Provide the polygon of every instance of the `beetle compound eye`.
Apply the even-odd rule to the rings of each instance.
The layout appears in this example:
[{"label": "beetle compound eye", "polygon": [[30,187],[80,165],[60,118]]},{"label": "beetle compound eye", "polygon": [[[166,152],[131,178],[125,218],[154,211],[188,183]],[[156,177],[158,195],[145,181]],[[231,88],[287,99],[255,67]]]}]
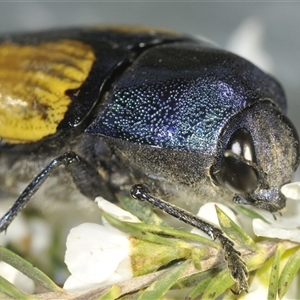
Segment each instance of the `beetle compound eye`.
[{"label": "beetle compound eye", "polygon": [[249,165],[243,161],[239,159],[241,157],[236,156],[230,151],[226,151],[224,155],[223,162],[221,169],[221,175],[224,185],[230,190],[236,193],[249,193],[253,192],[256,188],[258,184],[258,176],[257,172],[254,167]]},{"label": "beetle compound eye", "polygon": [[238,129],[232,136],[227,146],[226,150],[224,154],[222,165],[220,170],[222,179],[225,186],[230,190],[236,193],[249,193],[253,192],[256,188],[258,184],[258,173],[254,166],[256,160],[253,141],[250,133],[245,129]]},{"label": "beetle compound eye", "polygon": [[255,164],[256,160],[254,146],[253,140],[251,135],[249,131],[243,128],[234,132],[227,146],[226,150],[231,150],[235,155],[243,157],[246,161],[254,162]]}]

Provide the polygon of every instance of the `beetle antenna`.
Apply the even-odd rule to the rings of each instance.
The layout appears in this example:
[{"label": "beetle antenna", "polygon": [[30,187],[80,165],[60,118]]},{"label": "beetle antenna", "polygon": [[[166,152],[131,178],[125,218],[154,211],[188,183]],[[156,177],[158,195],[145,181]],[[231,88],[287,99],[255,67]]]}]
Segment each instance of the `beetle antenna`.
[{"label": "beetle antenna", "polygon": [[133,186],[130,192],[132,197],[133,198],[142,201],[146,201],[156,207],[168,214],[194,227],[199,229],[205,233],[209,236],[214,240],[218,239],[223,247],[225,254],[225,258],[227,262],[229,270],[233,279],[237,284],[237,291],[233,292],[236,294],[240,294],[243,291],[248,291],[248,282],[247,282],[249,275],[245,262],[242,260],[240,252],[234,248],[234,243],[228,238],[224,234],[221,230],[213,225],[206,222],[194,215],[187,211],[169,203],[165,201],[159,199],[152,196],[146,186],[142,184],[138,184]]}]

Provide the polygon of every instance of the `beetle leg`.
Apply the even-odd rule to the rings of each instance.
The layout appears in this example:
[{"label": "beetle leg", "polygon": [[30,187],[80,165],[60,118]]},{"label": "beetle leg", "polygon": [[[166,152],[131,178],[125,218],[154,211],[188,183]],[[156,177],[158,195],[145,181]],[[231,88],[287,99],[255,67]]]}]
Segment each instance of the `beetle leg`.
[{"label": "beetle leg", "polygon": [[214,240],[218,239],[223,247],[225,254],[225,258],[227,262],[229,270],[233,279],[237,285],[237,291],[232,291],[236,294],[240,294],[243,290],[248,291],[248,282],[247,282],[249,274],[245,263],[242,259],[240,253],[234,247],[234,243],[224,235],[222,231],[218,228],[202,220],[189,212],[167,202],[154,197],[150,193],[146,186],[142,184],[138,184],[133,186],[130,192],[133,198],[142,201],[146,201],[170,215],[190,225],[199,229],[208,235]]},{"label": "beetle leg", "polygon": [[269,189],[269,195],[273,196],[272,197],[259,199],[259,198],[252,195],[252,198],[248,195],[241,195],[235,194],[233,198],[233,202],[237,204],[251,205],[257,208],[266,210],[272,213],[278,212],[279,210],[283,209],[286,205],[286,199],[284,195],[280,192],[275,189]]},{"label": "beetle leg", "polygon": [[84,159],[73,152],[69,151],[51,161],[30,183],[20,195],[8,212],[0,219],[0,232],[5,231],[9,225],[18,214],[25,207],[32,197],[38,190],[51,173],[60,166],[64,165],[66,169],[71,175],[75,184],[82,194],[92,199],[100,195],[110,200],[114,200],[114,197],[105,184],[104,181],[95,168]]}]

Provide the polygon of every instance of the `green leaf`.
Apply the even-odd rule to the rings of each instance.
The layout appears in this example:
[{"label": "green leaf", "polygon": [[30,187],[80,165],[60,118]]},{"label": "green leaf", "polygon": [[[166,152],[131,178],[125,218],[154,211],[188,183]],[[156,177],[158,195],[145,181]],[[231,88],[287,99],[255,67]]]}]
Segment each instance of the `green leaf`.
[{"label": "green leaf", "polygon": [[139,239],[131,238],[130,241],[130,247],[131,251],[130,255],[131,259],[131,264],[134,277],[139,276],[150,273],[156,271],[163,266],[167,265],[173,261],[184,260],[191,258],[191,250],[185,248],[154,243]]},{"label": "green leaf", "polygon": [[140,226],[146,231],[157,234],[158,235],[167,236],[191,241],[199,243],[207,246],[210,247],[218,249],[222,249],[222,246],[217,242],[212,241],[210,238],[201,236],[197,234],[184,230],[179,230],[173,229],[170,227],[164,227],[153,225],[141,223]]},{"label": "green leaf", "polygon": [[207,287],[202,296],[202,299],[215,299],[222,294],[235,283],[233,279],[231,277],[228,269],[225,269],[219,273],[210,281]]},{"label": "green leaf", "polygon": [[235,242],[239,244],[239,245],[252,251],[259,251],[259,247],[258,246],[247,233],[232,221],[217,205],[216,207],[217,215],[222,229],[226,234],[229,237]]},{"label": "green leaf", "polygon": [[206,255],[206,249],[204,248],[196,248],[191,251],[191,258],[196,269],[200,270],[201,268],[201,261]]},{"label": "green leaf", "polygon": [[3,300],[15,300],[16,298],[10,296],[5,293],[2,292],[0,288],[0,299]]},{"label": "green leaf", "polygon": [[[172,244],[190,249],[194,248],[194,246],[190,244],[183,241],[182,239],[189,240],[203,244],[207,246],[215,248],[220,249],[222,248],[220,244],[213,241],[207,238],[186,231],[176,230],[169,227],[142,223],[125,222],[118,219],[104,212],[103,211],[103,215],[109,223],[120,230],[138,238],[141,238],[148,241],[170,245],[170,243]],[[169,237],[173,237],[181,240],[174,241],[175,244],[173,244],[172,239]]]},{"label": "green leaf", "polygon": [[122,290],[119,285],[114,284],[116,285],[111,286],[111,288],[103,294],[96,300],[108,300],[115,299],[119,298],[122,292]]},{"label": "green leaf", "polygon": [[[195,288],[205,280],[208,279],[210,280],[220,272],[220,269],[215,267],[215,268],[208,269],[205,271],[198,271],[197,273],[193,273],[187,272],[187,274],[184,274],[172,288],[177,289],[181,289],[189,287],[191,287]],[[205,287],[206,288],[207,284]]]},{"label": "green leaf", "polygon": [[206,278],[203,280],[189,293],[187,298],[190,299],[194,299],[200,295],[205,289],[208,285],[211,280],[211,278]]},{"label": "green leaf", "polygon": [[0,261],[4,261],[18,270],[31,279],[37,284],[43,287],[48,291],[53,292],[63,292],[63,289],[62,289],[55,284],[50,278],[41,271],[25,260],[18,255],[9,250],[5,248],[0,246]]},{"label": "green leaf", "polygon": [[268,293],[268,300],[272,300],[272,299],[276,300],[277,296],[278,286],[279,273],[280,263],[280,258],[283,253],[285,250],[285,249],[282,244],[279,244],[279,245],[276,252],[275,253],[271,270],[270,278],[269,282]]},{"label": "green leaf", "polygon": [[153,224],[161,226],[167,226],[167,224],[151,209],[150,205],[147,204],[133,199],[128,197],[120,197],[119,199],[123,206],[125,210],[126,210],[133,214],[137,217],[142,221],[149,224]]},{"label": "green leaf", "polygon": [[188,266],[189,262],[187,261],[183,263],[182,263],[163,274],[158,280],[154,282],[142,293],[138,299],[141,300],[157,299],[161,299],[164,294],[173,286]]},{"label": "green leaf", "polygon": [[[1,276],[0,277],[0,290],[4,295],[8,295],[8,297],[10,297],[14,299],[22,299],[26,300],[29,299],[33,299],[33,297],[31,297],[28,295],[22,292],[18,289],[11,283]],[[1,298],[2,300],[2,297]]]},{"label": "green leaf", "polygon": [[274,240],[266,240],[258,243],[260,250],[260,251],[252,253],[245,261],[249,271],[258,270],[256,269],[264,268],[267,262],[275,253],[278,247],[278,241]]},{"label": "green leaf", "polygon": [[265,218],[255,211],[246,207],[246,206],[239,205],[235,205],[235,207],[234,208],[246,216],[250,217],[252,219],[260,219],[269,224],[271,224]]},{"label": "green leaf", "polygon": [[285,265],[280,276],[278,284],[278,295],[281,300],[283,297],[289,289],[290,286],[293,280],[297,274],[299,270],[300,266],[300,249],[298,249],[289,259],[287,263]]},{"label": "green leaf", "polygon": [[124,222],[104,212],[103,211],[103,215],[105,218],[110,224],[124,232],[126,232],[131,235],[138,238],[155,243],[156,243],[177,247],[181,247],[191,249],[195,246],[179,240],[163,237],[152,233],[146,230],[144,226],[139,226],[143,223]]}]

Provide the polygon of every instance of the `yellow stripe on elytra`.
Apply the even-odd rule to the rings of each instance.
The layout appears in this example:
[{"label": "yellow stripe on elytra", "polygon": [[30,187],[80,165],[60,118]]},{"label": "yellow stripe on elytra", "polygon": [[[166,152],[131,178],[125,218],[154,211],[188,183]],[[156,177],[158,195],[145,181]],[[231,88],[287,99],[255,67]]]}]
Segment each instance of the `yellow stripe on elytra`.
[{"label": "yellow stripe on elytra", "polygon": [[69,40],[58,40],[60,41],[47,42],[36,45],[26,45],[22,46],[18,44],[8,42],[0,45],[0,138],[9,143],[24,143],[35,142],[49,135],[56,133],[58,125],[64,118],[71,100],[65,93],[69,89],[78,89],[86,79],[90,71],[95,58],[94,54],[91,47],[79,41]]},{"label": "yellow stripe on elytra", "polygon": [[164,34],[168,35],[179,36],[183,34],[177,31],[165,28],[152,27],[146,26],[124,25],[119,24],[121,25],[108,25],[90,26],[90,28],[105,31],[113,31],[121,33],[130,34],[153,34],[151,35],[160,34]]}]

